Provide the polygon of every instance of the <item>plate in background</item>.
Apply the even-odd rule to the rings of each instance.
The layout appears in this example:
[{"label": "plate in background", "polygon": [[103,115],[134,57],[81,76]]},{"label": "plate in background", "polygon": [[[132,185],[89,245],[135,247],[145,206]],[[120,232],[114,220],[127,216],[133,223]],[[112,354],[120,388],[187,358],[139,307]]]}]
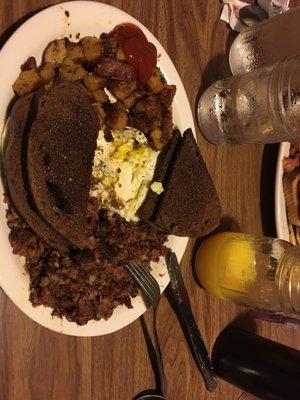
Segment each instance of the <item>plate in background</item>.
[{"label": "plate in background", "polygon": [[276,171],[275,184],[275,217],[277,236],[281,239],[289,241],[289,233],[288,224],[284,194],[282,181],[283,175],[283,171],[282,162],[283,158],[289,155],[290,143],[284,142],[280,144],[278,155]]}]

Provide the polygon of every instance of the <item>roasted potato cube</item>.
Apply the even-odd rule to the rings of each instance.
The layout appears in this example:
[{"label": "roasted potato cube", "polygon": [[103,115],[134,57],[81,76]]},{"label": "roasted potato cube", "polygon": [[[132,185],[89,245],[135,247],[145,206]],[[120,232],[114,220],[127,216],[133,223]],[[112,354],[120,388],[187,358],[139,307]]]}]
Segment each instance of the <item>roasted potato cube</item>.
[{"label": "roasted potato cube", "polygon": [[158,95],[159,100],[162,105],[167,108],[171,106],[176,92],[176,86],[174,85],[166,85],[163,90],[160,91]]},{"label": "roasted potato cube", "polygon": [[131,95],[127,97],[123,100],[123,104],[125,108],[129,109],[135,106],[138,100],[138,98],[133,94],[131,94]]},{"label": "roasted potato cube", "polygon": [[117,99],[123,100],[124,99],[130,95],[136,88],[137,84],[136,85],[136,81],[128,82],[119,81],[115,81],[114,83],[113,81],[109,87],[111,91]]},{"label": "roasted potato cube", "polygon": [[71,65],[67,64],[62,64],[59,68],[59,75],[61,79],[64,79],[70,81],[77,81],[83,79],[86,73],[85,69],[80,65],[76,64]]},{"label": "roasted potato cube", "polygon": [[88,73],[90,74],[86,74],[83,80],[83,82],[87,89],[93,92],[94,91],[105,88],[106,82],[106,78],[101,77]]},{"label": "roasted potato cube", "polygon": [[21,65],[21,71],[24,71],[33,69],[37,69],[36,59],[33,57],[29,57],[24,64]]},{"label": "roasted potato cube", "polygon": [[83,49],[82,45],[80,43],[68,42],[66,45],[66,56],[70,59],[74,61],[80,62],[83,61],[84,58]]},{"label": "roasted potato cube", "polygon": [[104,89],[99,89],[95,91],[92,92],[94,93],[92,93],[94,97],[97,102],[103,103],[108,100],[108,96],[105,92]]},{"label": "roasted potato cube", "polygon": [[67,54],[66,45],[66,39],[64,38],[62,39],[55,40],[51,42],[50,42],[48,46],[46,48],[43,55],[43,62],[46,63],[50,63],[55,65],[56,66],[62,63]]},{"label": "roasted potato cube", "polygon": [[32,92],[42,85],[42,82],[37,70],[36,69],[32,69],[30,70],[26,70],[21,72],[19,76],[13,85],[13,89],[15,93],[19,96],[23,96],[28,94]]},{"label": "roasted potato cube", "polygon": [[147,87],[150,92],[154,93],[158,93],[166,86],[166,82],[164,77],[161,72],[159,68],[155,68],[155,69],[147,84]]},{"label": "roasted potato cube", "polygon": [[143,90],[134,90],[129,96],[124,99],[123,100],[122,102],[125,108],[129,109],[135,106],[140,98],[144,96],[145,96],[146,92]]},{"label": "roasted potato cube", "polygon": [[116,59],[120,61],[125,61],[126,59],[124,52],[122,48],[123,47],[119,47],[116,53]]},{"label": "roasted potato cube", "polygon": [[100,36],[100,39],[103,50],[103,55],[106,56],[111,57],[115,57],[116,53],[118,49],[118,45],[116,40],[114,37],[110,36],[106,33],[102,33]]},{"label": "roasted potato cube", "polygon": [[75,61],[68,57],[67,57],[63,60],[62,64],[65,65],[71,66],[78,65],[79,65],[79,64],[75,62]]},{"label": "roasted potato cube", "polygon": [[98,103],[94,103],[93,106],[96,111],[98,115],[99,121],[99,128],[101,129],[103,128],[106,114],[103,108],[102,104],[97,102]]},{"label": "roasted potato cube", "polygon": [[39,71],[39,75],[43,82],[43,83],[47,83],[51,82],[54,78],[55,74],[55,67],[54,65],[50,63],[45,63],[47,64],[42,65]]},{"label": "roasted potato cube", "polygon": [[152,130],[149,135],[150,142],[152,146],[155,150],[160,150],[162,149],[164,145],[163,138],[163,133],[161,129],[157,128],[156,128]]},{"label": "roasted potato cube", "polygon": [[120,110],[117,110],[113,111],[107,116],[106,121],[107,126],[114,130],[122,130],[127,126],[128,122],[128,117],[126,111]]},{"label": "roasted potato cube", "polygon": [[95,63],[99,60],[102,55],[102,46],[100,41],[97,37],[88,36],[81,39],[80,44],[81,44],[83,48],[83,52],[85,61],[93,63]]}]

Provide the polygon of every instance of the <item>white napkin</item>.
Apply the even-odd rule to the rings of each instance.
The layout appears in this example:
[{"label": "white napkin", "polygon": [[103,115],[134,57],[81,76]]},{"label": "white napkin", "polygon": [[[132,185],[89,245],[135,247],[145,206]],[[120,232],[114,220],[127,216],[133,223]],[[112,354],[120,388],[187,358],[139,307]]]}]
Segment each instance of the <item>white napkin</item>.
[{"label": "white napkin", "polygon": [[256,0],[248,1],[247,3],[239,0],[223,0],[223,4],[224,3],[220,19],[224,21],[230,25],[231,29],[236,31],[241,32],[248,28],[248,25],[242,21],[239,17],[239,13],[241,9],[246,6],[252,5],[256,5],[260,7],[267,12],[268,16],[271,17],[280,13],[287,11],[289,8],[289,0]]}]

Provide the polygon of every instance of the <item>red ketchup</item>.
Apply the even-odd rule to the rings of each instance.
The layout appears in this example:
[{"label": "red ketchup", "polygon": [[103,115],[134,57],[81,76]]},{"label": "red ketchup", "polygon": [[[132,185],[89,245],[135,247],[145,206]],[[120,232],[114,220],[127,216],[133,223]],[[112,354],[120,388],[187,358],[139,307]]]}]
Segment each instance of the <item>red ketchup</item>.
[{"label": "red ketchup", "polygon": [[127,62],[133,66],[137,73],[138,82],[142,84],[146,84],[151,76],[155,68],[157,60],[157,49],[153,44],[149,42],[140,28],[134,24],[130,23],[124,23],[116,26],[110,34],[116,38],[119,46],[121,46],[125,55]]}]

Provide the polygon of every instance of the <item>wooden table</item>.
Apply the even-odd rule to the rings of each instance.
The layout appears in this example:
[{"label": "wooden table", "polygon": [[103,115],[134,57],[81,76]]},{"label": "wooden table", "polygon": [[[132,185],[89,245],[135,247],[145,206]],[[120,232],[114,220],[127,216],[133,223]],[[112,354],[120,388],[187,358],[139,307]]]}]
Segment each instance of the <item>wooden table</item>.
[{"label": "wooden table", "polygon": [[[0,400],[129,400],[138,392],[144,389],[154,387],[154,377],[150,365],[144,337],[139,320],[124,329],[109,336],[92,338],[73,338],[54,333],[37,325],[14,306],[4,293],[0,291]],[[199,88],[203,89],[216,80],[228,76],[228,50],[233,36],[226,25],[219,20],[221,6],[218,1],[206,0],[115,0],[107,2],[120,8],[137,18],[156,35],[171,57],[182,79],[193,110]],[[198,134],[199,144],[220,196],[223,210],[222,230],[230,230],[262,234],[261,213],[264,218],[265,233],[274,234],[272,203],[273,184],[270,180],[275,172],[276,146],[267,147],[264,153],[262,146],[255,146],[231,148],[220,148],[209,144]],[[168,399],[177,400],[217,399],[222,400],[237,400],[242,391],[220,380],[217,391],[212,394],[205,392],[204,385],[183,337],[179,324],[164,295],[159,310],[159,330],[168,385]],[[236,306],[216,299],[197,286],[193,277],[191,259],[194,244],[191,240],[182,262],[182,270],[197,320],[210,350],[219,332],[243,310]],[[10,25],[37,9],[60,2],[48,0],[0,0],[0,17],[2,41],[6,40],[11,30]],[[289,345],[300,348],[300,332],[266,323],[259,323],[257,328],[260,334]],[[262,197],[260,191],[261,175],[264,192]]]}]

